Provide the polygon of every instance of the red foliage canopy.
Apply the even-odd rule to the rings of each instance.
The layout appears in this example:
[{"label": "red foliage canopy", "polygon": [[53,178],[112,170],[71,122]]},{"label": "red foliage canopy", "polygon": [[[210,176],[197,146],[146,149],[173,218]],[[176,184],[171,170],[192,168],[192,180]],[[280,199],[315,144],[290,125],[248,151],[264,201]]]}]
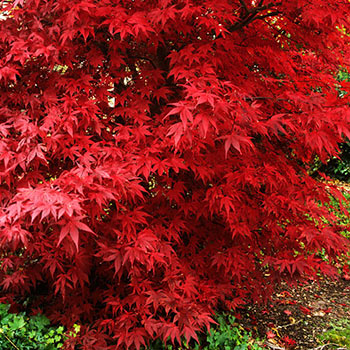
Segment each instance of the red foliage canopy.
[{"label": "red foliage canopy", "polygon": [[337,152],[337,144],[350,135],[349,94],[339,98],[339,89],[347,91],[349,84],[336,82],[336,72],[349,64],[348,44],[349,0],[258,0],[15,0],[4,2],[0,24],[0,281],[2,300],[28,301],[28,308],[42,310],[53,319],[66,324],[90,324],[75,341],[80,341],[88,349],[139,347],[153,338],[177,340],[196,338],[196,332],[211,322],[210,316],[214,308],[233,308],[252,298],[259,299],[282,278],[315,276],[318,271],[331,275],[334,271],[316,253],[323,247],[330,260],[347,248],[332,215],[318,203],[326,202],[331,189],[309,177],[306,165],[317,155],[323,161]]}]

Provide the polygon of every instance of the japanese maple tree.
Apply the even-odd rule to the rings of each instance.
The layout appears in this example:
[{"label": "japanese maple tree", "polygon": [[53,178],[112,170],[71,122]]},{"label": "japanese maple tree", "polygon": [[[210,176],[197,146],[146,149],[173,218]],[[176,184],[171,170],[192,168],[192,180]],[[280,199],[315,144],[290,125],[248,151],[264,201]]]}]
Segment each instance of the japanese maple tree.
[{"label": "japanese maple tree", "polygon": [[[334,217],[321,203],[327,203],[330,194],[342,198],[336,189],[309,176],[307,166],[317,155],[322,162],[337,154],[339,142],[350,136],[349,83],[335,81],[338,70],[349,65],[349,0],[252,0],[15,0],[1,2],[0,41],[0,285],[2,301],[27,303],[27,309],[42,311],[52,319],[69,326],[75,323],[82,325],[81,333],[69,344],[80,343],[83,349],[137,348],[155,338],[179,342],[197,338],[196,333],[210,324],[213,310],[234,308],[250,300],[262,300],[281,279],[314,277],[319,273],[330,275],[336,273],[330,262],[349,247]],[[320,259],[318,253],[323,248],[329,262]]]}]

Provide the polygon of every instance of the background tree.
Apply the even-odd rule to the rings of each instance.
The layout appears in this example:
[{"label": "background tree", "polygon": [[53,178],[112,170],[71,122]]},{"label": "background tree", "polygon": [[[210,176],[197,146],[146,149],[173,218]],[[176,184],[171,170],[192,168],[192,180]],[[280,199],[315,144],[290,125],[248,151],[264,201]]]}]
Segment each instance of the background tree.
[{"label": "background tree", "polygon": [[348,90],[348,82],[336,83],[336,71],[349,63],[347,30],[349,2],[345,0],[232,1],[158,0],[17,0],[3,3],[3,18],[0,22],[0,234],[1,259],[0,282],[3,300],[22,302],[27,299],[29,310],[43,310],[51,319],[67,324],[88,324],[75,339],[89,349],[139,347],[153,337],[174,340],[197,338],[196,333],[211,322],[210,314],[217,308],[231,309],[247,301],[263,299],[281,279],[313,277],[319,272],[331,275],[337,272],[317,255],[319,249],[324,248],[330,262],[348,248],[333,215],[318,203],[328,201],[329,193],[341,197],[336,190],[312,179],[303,165],[318,156],[323,162],[337,153],[339,142],[350,135],[350,114],[347,94],[340,100],[336,89]]}]

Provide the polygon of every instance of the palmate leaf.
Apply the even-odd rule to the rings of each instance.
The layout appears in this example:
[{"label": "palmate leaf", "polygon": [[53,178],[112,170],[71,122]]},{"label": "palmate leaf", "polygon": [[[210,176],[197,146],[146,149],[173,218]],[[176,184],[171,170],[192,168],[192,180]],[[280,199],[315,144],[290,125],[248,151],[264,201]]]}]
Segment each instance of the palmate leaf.
[{"label": "palmate leaf", "polygon": [[59,245],[65,237],[69,234],[75,245],[78,251],[79,249],[79,230],[88,232],[93,233],[93,232],[87,225],[80,221],[83,217],[75,217],[77,218],[72,218],[66,221],[67,220],[62,220],[61,223],[63,224],[62,227],[59,237],[57,245]]}]

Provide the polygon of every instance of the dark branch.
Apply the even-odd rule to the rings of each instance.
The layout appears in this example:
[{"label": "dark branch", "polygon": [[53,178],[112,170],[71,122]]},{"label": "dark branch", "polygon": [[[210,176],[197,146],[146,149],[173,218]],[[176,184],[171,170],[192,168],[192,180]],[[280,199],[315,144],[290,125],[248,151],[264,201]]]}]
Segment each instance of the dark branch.
[{"label": "dark branch", "polygon": [[243,0],[239,0],[240,2],[240,3],[245,10],[247,14],[249,11],[249,10],[246,4]]},{"label": "dark branch", "polygon": [[259,15],[262,11],[268,10],[276,6],[278,6],[282,4],[280,3],[270,3],[266,5],[262,5],[263,1],[260,1],[259,6],[253,8],[249,10],[243,0],[239,0],[243,7],[245,4],[246,12],[246,16],[245,16],[238,22],[229,28],[230,32],[232,32],[240,29],[248,25],[257,19],[262,19],[275,16],[281,13],[281,12],[277,10],[267,13],[263,15]]},{"label": "dark branch", "polygon": [[264,96],[254,96],[250,97],[246,97],[245,100],[245,101],[250,102],[258,100],[266,100],[281,101],[285,101],[289,102],[290,100],[288,99],[272,97]]}]

